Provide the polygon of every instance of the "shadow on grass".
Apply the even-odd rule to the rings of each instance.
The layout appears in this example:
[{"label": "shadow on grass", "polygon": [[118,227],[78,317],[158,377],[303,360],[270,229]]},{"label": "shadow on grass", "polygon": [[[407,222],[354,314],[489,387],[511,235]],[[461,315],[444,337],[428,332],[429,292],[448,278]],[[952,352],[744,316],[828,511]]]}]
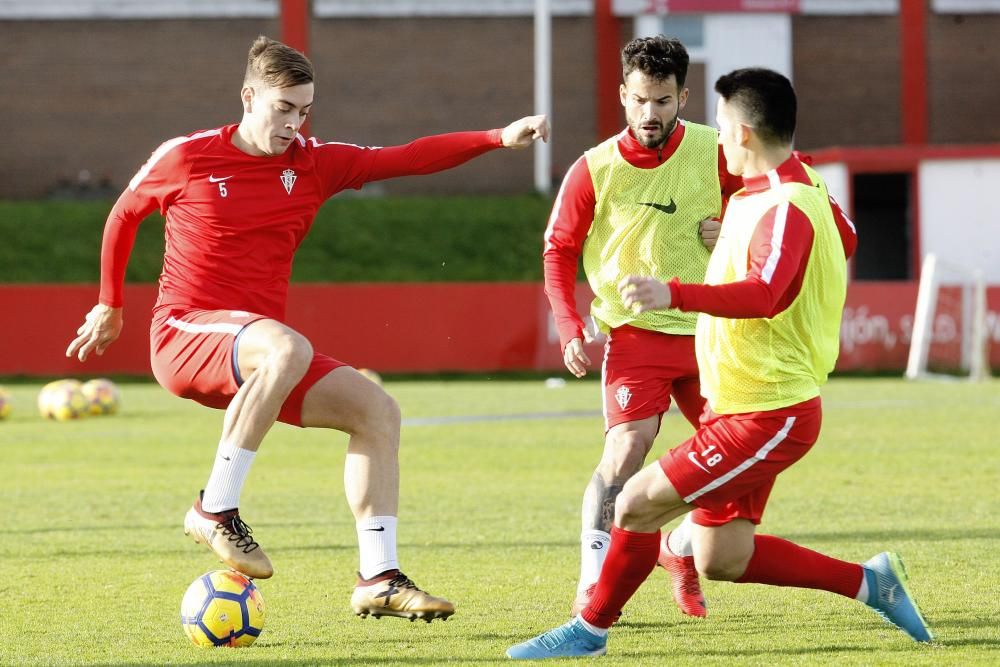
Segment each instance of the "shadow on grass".
[{"label": "shadow on grass", "polygon": [[[104,549],[76,550],[58,550],[46,553],[46,558],[63,559],[102,557],[122,558],[127,557],[173,556],[190,549],[187,544],[182,546],[157,549],[120,547]],[[268,552],[274,554],[289,554],[314,551],[328,552],[343,551],[354,551],[358,548],[356,544],[329,543],[319,544],[268,547]],[[485,547],[493,554],[499,549],[511,550],[511,545],[502,543],[450,544],[435,544],[400,543],[400,549],[465,549]],[[518,548],[533,549],[547,549],[557,547],[572,548],[572,542],[537,542],[516,545]],[[36,557],[29,548],[15,553],[5,553],[0,550],[0,557],[13,559]]]},{"label": "shadow on grass", "polygon": [[[802,543],[811,541],[880,542],[887,548],[892,548],[892,540],[932,542],[974,540],[998,540],[997,530],[990,528],[973,529],[964,527],[957,528],[935,527],[931,528],[833,531],[791,531],[780,534],[782,538]],[[111,532],[144,530],[173,531],[179,529],[179,523],[172,524],[63,526],[18,528],[7,528],[4,532],[9,535],[26,535],[52,533],[100,532],[107,531]],[[413,543],[401,542],[399,546],[418,546],[422,548],[456,549],[485,548],[492,550],[549,547],[573,547],[578,545],[576,541],[568,540],[557,541],[503,542],[473,541],[456,543],[450,542],[427,542]],[[323,523],[305,522],[272,521],[254,522],[254,527],[287,529],[327,527],[331,530],[341,529],[347,521],[331,520]],[[271,550],[287,550],[328,548],[328,546],[279,546]],[[410,524],[423,523],[410,520]],[[341,545],[330,548],[347,548]],[[770,533],[765,529],[762,533]]]},{"label": "shadow on grass", "polygon": [[[127,547],[75,551],[59,550],[47,554],[46,558],[57,559],[104,557],[116,558],[131,557],[172,556],[191,551],[191,547],[185,544],[176,548],[150,549],[131,549]],[[274,548],[267,550],[272,553],[285,553],[303,551],[353,551],[357,549],[357,545],[330,544],[328,545],[309,545],[281,548]],[[17,554],[4,554],[0,551],[0,556],[13,558],[24,557],[32,557],[31,553]]]},{"label": "shadow on grass", "polygon": [[935,642],[947,647],[961,647],[990,648],[996,650],[1000,650],[1000,640],[996,639],[976,639],[970,638],[951,641],[947,640],[940,642]]},{"label": "shadow on grass", "polygon": [[[806,543],[810,541],[842,541],[850,543],[869,542],[884,543],[885,548],[892,548],[892,540],[935,542],[965,540],[998,540],[996,529],[942,528],[935,528],[859,530],[853,529],[846,531],[813,531],[809,532],[791,531],[780,536],[793,542]],[[761,533],[768,533],[766,529]]]},{"label": "shadow on grass", "polygon": [[[827,660],[833,659],[839,654],[863,654],[870,655],[872,651],[871,646],[859,643],[855,645],[843,644],[828,644],[789,648],[770,648],[755,650],[741,649],[737,650],[729,649],[723,650],[699,649],[692,651],[692,655],[717,657],[748,658],[770,656],[802,656],[823,655]],[[881,647],[878,651],[882,654],[891,653],[908,654],[915,650],[927,650],[934,647],[916,644],[915,642],[911,645],[900,645],[896,647]]]},{"label": "shadow on grass", "polygon": [[950,618],[934,616],[930,616],[928,620],[932,629],[945,628],[967,629],[968,628],[987,628],[992,630],[996,635],[995,641],[1000,642],[1000,625],[995,617],[987,618]]},{"label": "shadow on grass", "polygon": [[[384,654],[356,655],[344,658],[317,659],[313,658],[303,659],[287,659],[268,657],[245,657],[245,652],[255,650],[252,647],[241,649],[241,658],[232,660],[213,660],[184,662],[178,661],[172,664],[221,665],[273,665],[290,667],[323,665],[356,667],[360,665],[438,665],[444,662],[489,664],[498,663],[508,664],[512,661],[501,652],[495,657],[468,656],[452,655],[445,659],[441,657],[401,657],[397,655]],[[96,663],[94,667],[146,667],[159,663],[151,662],[112,662],[108,663]],[[303,644],[297,643],[287,648],[292,649]],[[268,648],[281,645],[270,644]]]},{"label": "shadow on grass", "polygon": [[131,524],[127,526],[114,526],[110,525],[94,526],[48,527],[29,528],[19,529],[11,529],[5,530],[5,534],[16,534],[25,535],[59,533],[96,532],[104,531],[111,532],[128,531],[132,532],[148,530],[153,531],[170,531],[177,530],[177,524],[163,525],[141,525]]}]

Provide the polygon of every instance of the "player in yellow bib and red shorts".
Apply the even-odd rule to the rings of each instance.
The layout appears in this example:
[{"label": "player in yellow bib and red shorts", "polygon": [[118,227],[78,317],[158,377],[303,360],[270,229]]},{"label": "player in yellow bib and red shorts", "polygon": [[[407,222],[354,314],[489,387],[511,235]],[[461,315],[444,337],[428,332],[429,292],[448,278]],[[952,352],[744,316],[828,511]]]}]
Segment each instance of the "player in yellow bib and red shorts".
[{"label": "player in yellow bib and red shorts", "polygon": [[608,632],[621,609],[655,567],[660,549],[660,527],[675,517],[692,511],[694,559],[699,572],[710,579],[824,590],[862,601],[917,641],[932,641],[932,634],[909,593],[906,574],[898,554],[884,552],[861,564],[839,560],[771,535],[755,533],[777,475],[807,454],[819,436],[821,421],[820,387],[834,367],[839,350],[839,328],[846,291],[846,257],[854,250],[854,230],[838,227],[823,180],[791,153],[797,105],[794,90],[785,76],[766,69],[743,69],[723,76],[717,81],[719,137],[731,172],[743,176],[746,189],[731,197],[703,284],[630,275],[618,284],[624,303],[640,312],[671,309],[699,313],[695,342],[702,387],[709,406],[695,435],[631,478],[618,498],[611,547],[589,604],[572,621],[507,650],[511,658],[534,659],[605,654]]},{"label": "player in yellow bib and red shorts", "polygon": [[[688,95],[685,83],[689,57],[683,43],[660,36],[633,39],[622,50],[623,83],[619,92],[628,124],[621,132],[585,152],[568,171],[554,203],[545,234],[544,263],[545,289],[551,305],[567,368],[579,378],[586,374],[590,361],[582,346],[593,337],[577,310],[574,294],[580,258],[595,298],[589,309],[594,321],[608,337],[601,372],[605,431],[604,452],[583,495],[580,572],[572,613],[576,614],[586,605],[607,553],[616,499],[626,481],[641,468],[659,430],[660,420],[673,401],[694,427],[704,408],[694,350],[695,314],[672,311],[636,313],[624,307],[616,284],[629,274],[654,275],[666,280],[673,276],[701,282],[726,199],[743,185],[739,177],[729,174],[713,128],[679,119]],[[675,600],[686,615],[705,616],[706,609],[686,537],[687,523],[670,535],[671,551],[665,538],[661,563],[671,574]]]}]

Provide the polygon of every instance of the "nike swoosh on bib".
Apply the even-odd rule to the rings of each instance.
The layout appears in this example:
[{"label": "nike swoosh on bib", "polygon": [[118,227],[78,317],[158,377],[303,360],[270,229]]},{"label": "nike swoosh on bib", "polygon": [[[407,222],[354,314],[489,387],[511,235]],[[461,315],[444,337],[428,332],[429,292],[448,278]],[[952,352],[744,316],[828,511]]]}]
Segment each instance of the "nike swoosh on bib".
[{"label": "nike swoosh on bib", "polygon": [[676,204],[672,198],[668,204],[664,204],[649,202],[639,202],[640,205],[649,206],[665,213],[669,214],[673,214],[676,210]]}]

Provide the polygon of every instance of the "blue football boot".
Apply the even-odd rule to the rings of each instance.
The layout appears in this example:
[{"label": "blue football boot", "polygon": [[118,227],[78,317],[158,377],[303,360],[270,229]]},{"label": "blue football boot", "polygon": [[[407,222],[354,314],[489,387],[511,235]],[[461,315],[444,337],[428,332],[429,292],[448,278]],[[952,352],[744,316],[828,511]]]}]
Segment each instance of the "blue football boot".
[{"label": "blue football boot", "polygon": [[599,656],[606,654],[607,638],[597,636],[585,629],[577,616],[567,623],[520,644],[510,647],[506,652],[507,656],[514,659],[540,659],[566,657]]},{"label": "blue football boot", "polygon": [[870,596],[867,604],[888,621],[900,628],[916,641],[929,642],[933,640],[933,636],[911,595],[907,586],[908,577],[901,559],[898,554],[884,551],[862,564]]}]

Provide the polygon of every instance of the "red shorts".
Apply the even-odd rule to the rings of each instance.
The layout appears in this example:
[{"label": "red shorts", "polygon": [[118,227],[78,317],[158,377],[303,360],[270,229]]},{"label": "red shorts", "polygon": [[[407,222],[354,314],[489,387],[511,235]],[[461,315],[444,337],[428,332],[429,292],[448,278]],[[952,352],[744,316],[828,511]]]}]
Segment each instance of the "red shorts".
[{"label": "red shorts", "polygon": [[[157,380],[164,388],[178,396],[191,399],[205,406],[226,409],[242,383],[237,363],[237,354],[240,336],[249,324],[268,317],[243,311],[205,310],[182,310],[174,308],[162,308],[154,312],[150,333],[152,371]],[[288,396],[279,413],[278,421],[301,427],[301,408],[306,392],[319,380],[332,370],[347,364],[317,353],[305,375]]]},{"label": "red shorts", "polygon": [[685,417],[697,428],[706,400],[701,396],[693,336],[666,334],[625,325],[612,330],[608,336],[602,370],[603,408],[606,432],[618,424],[640,420],[667,412],[673,396]]},{"label": "red shorts", "polygon": [[698,507],[692,513],[693,522],[703,526],[718,526],[740,518],[759,524],[776,476],[805,455],[817,440],[821,424],[821,400],[816,398],[779,410],[731,415],[718,415],[706,409],[700,427],[693,437],[666,453],[658,462],[672,485],[686,502]]}]

